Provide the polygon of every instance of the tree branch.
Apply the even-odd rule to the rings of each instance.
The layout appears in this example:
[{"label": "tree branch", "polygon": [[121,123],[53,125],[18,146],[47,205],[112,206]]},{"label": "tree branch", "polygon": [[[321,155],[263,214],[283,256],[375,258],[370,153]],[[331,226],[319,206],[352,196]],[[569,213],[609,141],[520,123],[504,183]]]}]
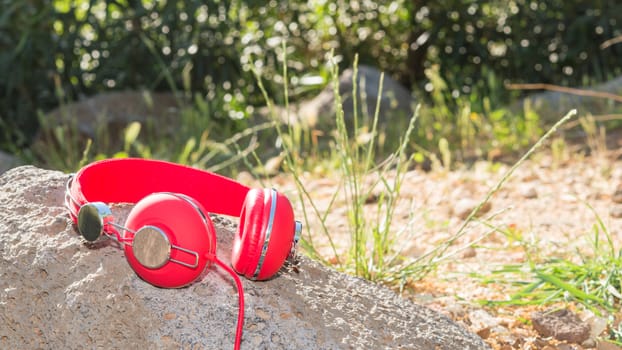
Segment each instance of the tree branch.
[{"label": "tree branch", "polygon": [[600,45],[600,49],[604,50],[605,49],[613,45],[620,43],[622,43],[622,35],[606,40]]},{"label": "tree branch", "polygon": [[617,95],[612,93],[595,91],[589,90],[565,87],[551,84],[539,83],[532,84],[505,84],[506,88],[510,90],[546,90],[560,92],[574,95],[592,97],[603,98],[612,100],[617,102],[622,103],[622,95]]}]

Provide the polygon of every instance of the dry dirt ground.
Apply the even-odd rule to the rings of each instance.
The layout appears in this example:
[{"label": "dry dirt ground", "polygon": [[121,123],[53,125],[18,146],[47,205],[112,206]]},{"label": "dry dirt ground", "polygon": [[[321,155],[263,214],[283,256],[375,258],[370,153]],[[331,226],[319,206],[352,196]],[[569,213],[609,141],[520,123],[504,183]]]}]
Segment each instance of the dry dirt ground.
[{"label": "dry dirt ground", "polygon": [[[495,349],[580,349],[596,347],[600,349],[621,349],[594,339],[605,334],[596,324],[605,320],[594,316],[575,303],[555,304],[573,310],[592,327],[592,339],[582,344],[565,344],[536,333],[530,321],[531,312],[548,309],[552,306],[514,306],[484,307],[478,301],[487,300],[505,300],[516,289],[502,279],[486,285],[474,273],[490,277],[493,271],[506,264],[517,264],[526,262],[526,246],[530,247],[532,257],[542,260],[557,257],[579,260],[579,252],[590,255],[592,248],[593,228],[600,218],[610,233],[618,250],[622,247],[622,174],[621,141],[614,140],[607,150],[602,147],[585,156],[585,146],[568,146],[565,152],[555,155],[545,149],[520,166],[492,198],[479,219],[470,223],[465,234],[448,250],[455,253],[438,267],[436,272],[423,280],[410,284],[402,295],[443,313],[481,336]],[[442,243],[457,232],[467,214],[499,181],[512,165],[481,162],[450,171],[438,170],[429,171],[413,170],[406,174],[391,230],[397,236],[398,245],[406,256],[417,257]],[[343,190],[338,176],[321,177],[307,174],[301,179],[315,204],[324,213],[334,192]],[[348,235],[347,204],[341,192],[326,218],[328,229],[341,252],[346,249],[350,239]],[[271,183],[293,199],[297,217],[302,217],[302,203],[296,199],[295,185],[290,177],[275,177]],[[311,213],[312,223],[305,234],[311,234],[315,244],[330,258],[331,250],[317,220]],[[377,203],[372,200],[366,206],[367,216],[372,217],[378,213]],[[517,234],[513,237],[490,229],[491,225]],[[307,201],[304,206],[309,212],[311,207]]]}]

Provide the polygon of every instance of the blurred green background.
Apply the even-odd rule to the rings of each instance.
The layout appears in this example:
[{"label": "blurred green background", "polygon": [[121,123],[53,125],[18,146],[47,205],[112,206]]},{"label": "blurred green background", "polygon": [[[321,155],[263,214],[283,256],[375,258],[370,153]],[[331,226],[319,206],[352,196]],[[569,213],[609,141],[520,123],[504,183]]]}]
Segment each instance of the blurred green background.
[{"label": "blurred green background", "polygon": [[[622,35],[622,3],[614,0],[482,1],[462,0],[328,1],[322,0],[300,1],[284,0],[256,1],[172,0],[168,1],[130,0],[0,0],[0,149],[15,153],[27,149],[38,129],[42,114],[63,103],[110,90],[177,91],[191,101],[197,95],[210,104],[209,119],[233,126],[229,130],[243,129],[246,125],[240,122],[251,115],[254,107],[266,104],[251,68],[261,73],[267,93],[279,103],[283,103],[283,64],[288,68],[289,98],[293,101],[316,95],[329,81],[328,56],[332,50],[341,69],[351,67],[357,53],[361,64],[376,66],[403,84],[420,100],[435,105],[441,103],[448,113],[458,115],[467,103],[470,112],[486,114],[517,99],[523,92],[504,89],[503,83],[533,82],[575,86],[584,86],[616,77],[622,73],[622,45],[600,46],[604,41]],[[283,62],[283,49],[287,50],[287,62]],[[497,120],[512,117],[503,113]],[[432,80],[426,69],[436,73]],[[442,89],[433,79],[444,82]]]}]

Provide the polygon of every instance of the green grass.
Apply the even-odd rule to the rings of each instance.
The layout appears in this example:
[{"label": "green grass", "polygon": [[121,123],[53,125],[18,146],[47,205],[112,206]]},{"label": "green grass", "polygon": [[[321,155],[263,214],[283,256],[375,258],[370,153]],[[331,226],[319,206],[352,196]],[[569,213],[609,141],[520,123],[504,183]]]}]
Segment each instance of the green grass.
[{"label": "green grass", "polygon": [[[383,75],[380,79],[380,88],[371,126],[359,124],[362,117],[358,115],[357,68],[355,64],[353,78],[353,134],[348,131],[339,93],[338,77],[339,72],[335,63],[332,70],[337,127],[334,143],[336,147],[335,157],[339,166],[335,170],[341,180],[326,208],[319,209],[312,195],[305,189],[300,176],[304,169],[289,167],[290,172],[298,185],[299,199],[311,203],[312,213],[304,213],[308,223],[308,215],[315,215],[321,224],[323,235],[327,237],[333,251],[332,261],[336,262],[337,267],[352,274],[373,281],[385,281],[390,279],[394,269],[402,260],[397,242],[401,238],[392,229],[391,223],[406,172],[411,165],[413,158],[406,153],[407,146],[412,136],[419,109],[412,116],[397,149],[392,152],[379,165],[376,161],[375,149],[378,141],[378,124]],[[327,218],[339,194],[343,194],[346,203],[350,240],[346,255],[341,254],[336,247],[327,222]],[[326,261],[326,257],[321,257],[314,245],[314,237],[309,229],[303,239],[303,245],[313,256]],[[364,206],[373,195],[372,190],[380,186],[379,196],[375,199],[375,210],[373,214],[365,213]],[[372,174],[376,175],[375,181],[365,186],[366,180]],[[298,163],[292,159],[295,155],[290,153],[290,164]],[[363,133],[372,135],[361,142]]]},{"label": "green grass", "polygon": [[[592,228],[590,243],[592,250],[589,254],[578,251],[573,254],[574,259],[567,256],[551,258],[545,258],[537,256],[536,249],[524,249],[527,257],[525,264],[504,265],[501,269],[494,271],[492,276],[482,279],[486,283],[498,283],[502,281],[510,285],[519,286],[518,290],[510,296],[509,300],[499,301],[484,301],[484,303],[495,305],[544,305],[559,302],[578,302],[594,312],[599,314],[616,312],[622,304],[622,250],[616,250],[611,235],[603,221],[589,204],[585,204],[595,213],[596,221]],[[526,246],[522,238],[517,238],[521,245]],[[508,231],[501,231],[507,235]]]},{"label": "green grass", "polygon": [[622,326],[616,322],[622,302],[622,250],[616,247],[610,233],[600,216],[589,204],[584,203],[595,215],[595,222],[590,231],[585,236],[590,242],[591,252],[576,251],[572,252],[562,252],[561,256],[540,256],[538,242],[528,242],[517,230],[494,227],[495,231],[500,233],[523,248],[526,258],[524,263],[505,265],[488,275],[471,274],[485,284],[501,285],[511,291],[506,300],[479,300],[480,304],[493,307],[506,306],[541,306],[565,304],[577,304],[597,315],[606,318],[608,323],[608,333],[603,340],[622,346]]}]

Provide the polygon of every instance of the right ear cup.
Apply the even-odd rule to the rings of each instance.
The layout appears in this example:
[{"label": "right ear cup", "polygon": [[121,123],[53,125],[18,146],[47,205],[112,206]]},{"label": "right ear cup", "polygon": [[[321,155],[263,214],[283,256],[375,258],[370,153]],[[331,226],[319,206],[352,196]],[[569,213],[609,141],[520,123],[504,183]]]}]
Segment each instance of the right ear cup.
[{"label": "right ear cup", "polygon": [[251,189],[246,196],[240,216],[240,221],[238,227],[238,231],[234,239],[231,262],[235,271],[248,278],[253,278],[261,253],[261,249],[260,244],[263,244],[265,237],[261,236],[265,233],[263,229],[264,224],[269,218],[269,209],[265,211],[266,201],[270,199],[266,194],[266,190],[260,189]]},{"label": "right ear cup", "polygon": [[272,189],[251,189],[247,195],[241,212],[238,232],[234,240],[232,255],[232,264],[235,270],[249,279],[264,280],[271,278],[283,265],[290,252],[294,240],[295,226],[292,206],[286,197]]},{"label": "right ear cup", "polygon": [[[202,273],[215,255],[216,245],[216,238],[212,223],[209,217],[198,202],[189,197],[172,193],[155,193],[148,196],[139,201],[129,214],[125,226],[134,233],[126,231],[125,238],[132,238],[132,245],[125,245],[124,250],[128,262],[135,272],[144,280],[159,287],[172,288],[182,287],[195,281]],[[171,249],[166,250],[167,244]]]}]

